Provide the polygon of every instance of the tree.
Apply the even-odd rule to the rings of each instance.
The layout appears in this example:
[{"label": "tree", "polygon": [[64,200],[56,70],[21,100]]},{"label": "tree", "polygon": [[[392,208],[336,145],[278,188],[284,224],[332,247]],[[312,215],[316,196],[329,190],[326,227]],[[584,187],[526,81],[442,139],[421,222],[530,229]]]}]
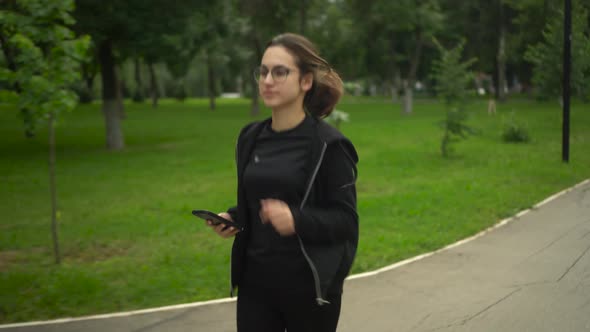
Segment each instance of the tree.
[{"label": "tree", "polygon": [[[82,65],[81,73],[83,82],[78,93],[80,99],[80,103],[89,103],[93,101],[95,97],[94,94],[94,84],[95,78],[100,68],[96,60],[96,57],[92,57],[87,61],[85,61]],[[91,54],[95,51],[91,42],[91,44],[88,52]]]},{"label": "tree", "polygon": [[51,225],[55,262],[59,265],[61,258],[59,248],[57,217],[57,199],[55,179],[55,122],[61,113],[73,110],[77,102],[77,97],[70,87],[79,79],[80,64],[84,59],[91,40],[87,37],[76,38],[70,27],[75,21],[70,14],[74,8],[74,0],[57,0],[48,2],[41,0],[16,0],[2,3],[0,7],[0,42],[5,59],[8,66],[0,68],[0,81],[5,81],[12,85],[12,90],[2,92],[3,99],[15,102],[19,110],[28,110],[29,130],[34,130],[38,123],[47,121],[49,128],[49,173],[52,213]]},{"label": "tree", "polygon": [[406,54],[411,54],[408,71],[404,79],[404,113],[408,114],[412,113],[413,105],[413,95],[414,85],[416,81],[416,75],[422,55],[422,49],[425,43],[437,34],[441,30],[444,17],[440,9],[439,3],[434,0],[427,0],[429,1],[409,2],[415,5],[415,8],[410,8],[408,24],[406,30],[413,36],[405,46]]},{"label": "tree", "polygon": [[[106,145],[108,149],[118,150],[124,148],[124,138],[121,126],[121,119],[117,101],[117,84],[115,48],[117,44],[122,44],[129,39],[132,33],[127,20],[131,5],[125,1],[107,1],[89,0],[78,1],[75,13],[77,23],[76,30],[81,33],[89,34],[92,38],[96,48],[97,62],[100,66],[100,70],[102,86],[102,109],[105,121],[106,135]],[[100,12],[104,14],[95,15]]]},{"label": "tree", "polygon": [[[348,5],[356,23],[365,32],[365,44],[368,50],[366,54],[366,62],[371,72],[375,75],[390,81],[395,87],[402,81],[404,93],[403,111],[407,114],[412,113],[413,103],[413,92],[424,47],[432,37],[441,30],[444,19],[438,0],[422,0],[418,1],[410,0],[395,1],[381,0],[348,0]],[[389,78],[382,77],[384,72]],[[377,66],[371,64],[376,62]]]},{"label": "tree", "polygon": [[523,84],[523,90],[530,93],[531,89],[533,65],[525,59],[525,54],[529,46],[543,42],[543,32],[550,18],[555,17],[562,6],[562,0],[502,0],[514,13],[510,23],[512,29],[507,37],[507,59],[508,65]]},{"label": "tree", "polygon": [[164,0],[133,0],[128,2],[128,14],[132,17],[124,22],[132,33],[132,37],[118,44],[117,48],[119,52],[134,57],[141,57],[147,64],[149,75],[149,89],[153,107],[157,107],[159,97],[158,80],[155,66],[159,63],[166,63],[177,82],[175,88],[177,96],[182,96],[184,89],[183,79],[199,45],[187,43],[186,34],[194,32],[188,28],[201,24],[202,20],[211,17],[216,17],[217,13],[210,9],[219,4],[221,0],[197,1],[182,1],[171,3]]},{"label": "tree", "polygon": [[467,96],[467,91],[466,87],[471,83],[473,76],[469,69],[475,60],[474,58],[463,62],[461,60],[464,46],[464,42],[449,50],[442,47],[436,40],[435,42],[441,54],[440,59],[434,62],[432,75],[436,83],[436,90],[439,97],[444,103],[446,110],[446,118],[443,124],[444,133],[441,142],[441,152],[444,157],[449,157],[451,150],[451,143],[456,140],[466,138],[468,134],[474,131],[464,123],[468,117],[465,108],[465,100]]},{"label": "tree", "polygon": [[[216,98],[219,93],[217,90],[218,74],[218,69],[222,63],[226,61],[227,57],[222,50],[227,52],[231,47],[230,45],[225,50],[223,40],[228,37],[231,18],[229,17],[230,9],[230,4],[226,1],[210,1],[198,11],[194,13],[188,23],[186,31],[184,34],[186,42],[176,43],[179,48],[179,54],[187,54],[188,63],[194,58],[197,53],[201,53],[207,74],[207,88],[209,99],[209,104],[210,110],[215,110],[216,106]],[[169,67],[174,60],[168,61]],[[184,73],[188,72],[188,66]]]},{"label": "tree", "polygon": [[513,20],[515,10],[506,4],[506,0],[475,0],[471,1],[451,0],[441,0],[444,10],[448,17],[448,25],[445,29],[444,37],[454,42],[463,39],[467,40],[464,50],[467,57],[474,57],[478,59],[473,68],[484,76],[493,78],[493,90],[499,100],[505,100],[508,83],[508,71],[520,66],[518,62],[522,55],[517,53],[518,45],[514,43],[515,30]]},{"label": "tree", "polygon": [[[405,50],[401,50],[402,28],[403,15],[399,12],[407,4],[403,2],[381,1],[372,0],[370,1],[348,0],[346,4],[353,20],[353,24],[361,33],[358,40],[357,52],[361,54],[368,76],[372,80],[391,85],[392,89],[393,100],[397,102],[397,96],[402,88],[401,71],[400,61],[405,57]],[[394,15],[396,20],[391,19]]]},{"label": "tree", "polygon": [[[310,38],[317,46],[321,54],[339,73],[344,80],[365,79],[368,73],[367,64],[364,62],[366,58],[366,48],[361,46],[365,41],[364,32],[356,26],[352,16],[348,12],[347,4],[342,0],[334,0],[332,1],[321,1],[310,2],[312,7],[307,10],[306,26],[305,30]],[[354,45],[354,51],[351,51],[351,45]]]},{"label": "tree", "polygon": [[[556,97],[562,97],[563,57],[563,11],[559,9],[559,15],[549,21],[543,33],[544,41],[530,46],[525,54],[525,59],[533,64],[533,79],[538,94],[541,98]],[[590,98],[590,27],[588,23],[588,9],[583,6],[581,1],[574,1],[572,12],[572,57],[571,86],[573,94],[584,99]]]},{"label": "tree", "polygon": [[141,66],[142,62],[140,57],[136,56],[133,63],[134,67],[134,72],[135,86],[136,84],[135,90],[133,96],[133,101],[136,102],[140,103],[144,102],[145,97],[144,96],[143,86],[141,72]]},{"label": "tree", "polygon": [[146,62],[150,73],[150,89],[152,93],[153,105],[157,104],[157,94],[154,64],[162,59],[171,49],[166,36],[180,33],[185,27],[186,19],[204,3],[199,1],[184,1],[172,2],[164,0],[78,0],[75,15],[77,22],[76,31],[90,35],[96,45],[102,80],[102,108],[105,119],[107,148],[115,150],[124,148],[124,138],[121,126],[121,119],[117,98],[118,80],[116,70],[116,65],[128,57],[142,56]]},{"label": "tree", "polygon": [[251,57],[247,63],[249,74],[247,75],[248,80],[251,84],[252,96],[251,114],[254,116],[259,113],[258,88],[257,84],[252,77],[251,72],[259,63],[264,51],[264,44],[275,35],[291,30],[296,30],[290,28],[295,26],[297,17],[291,14],[300,12],[300,0],[269,1],[263,0],[235,0],[234,7],[237,23],[240,24],[239,33],[247,46],[252,50]]},{"label": "tree", "polygon": [[185,78],[193,60],[198,53],[207,29],[207,13],[196,11],[185,23],[184,31],[175,35],[169,35],[165,38],[173,51],[164,56],[163,60],[174,80],[173,89],[173,95],[178,99],[183,99],[185,95]]},{"label": "tree", "polygon": [[503,1],[504,0],[496,0],[497,10],[498,8],[497,29],[498,41],[497,39],[496,74],[497,79],[496,94],[497,98],[501,101],[505,101],[506,99],[507,82],[506,77],[506,65],[507,57],[506,53],[507,33],[508,33],[507,28],[508,23],[507,16],[507,7]]}]

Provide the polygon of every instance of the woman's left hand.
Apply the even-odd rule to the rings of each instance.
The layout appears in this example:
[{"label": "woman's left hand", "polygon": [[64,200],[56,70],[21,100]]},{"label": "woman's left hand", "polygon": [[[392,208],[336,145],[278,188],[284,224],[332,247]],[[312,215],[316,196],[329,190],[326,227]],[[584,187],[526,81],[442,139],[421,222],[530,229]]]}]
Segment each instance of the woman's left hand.
[{"label": "woman's left hand", "polygon": [[289,206],[283,201],[275,199],[263,199],[261,202],[260,218],[263,223],[270,223],[277,232],[282,236],[289,236],[295,234],[295,229],[294,220]]}]

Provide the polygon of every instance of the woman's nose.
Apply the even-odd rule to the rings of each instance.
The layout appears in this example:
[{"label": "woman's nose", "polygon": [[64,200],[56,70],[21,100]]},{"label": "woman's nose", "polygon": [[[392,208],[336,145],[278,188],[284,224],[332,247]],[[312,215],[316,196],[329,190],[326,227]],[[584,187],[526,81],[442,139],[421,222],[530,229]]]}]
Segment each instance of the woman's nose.
[{"label": "woman's nose", "polygon": [[272,84],[274,81],[272,77],[272,76],[271,72],[268,72],[264,77],[262,81],[266,84]]}]

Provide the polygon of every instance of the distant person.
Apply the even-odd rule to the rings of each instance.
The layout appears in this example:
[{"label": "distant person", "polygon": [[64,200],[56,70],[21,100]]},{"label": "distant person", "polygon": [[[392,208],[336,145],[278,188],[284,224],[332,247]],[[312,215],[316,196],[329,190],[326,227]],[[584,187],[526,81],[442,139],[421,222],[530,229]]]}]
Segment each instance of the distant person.
[{"label": "distant person", "polygon": [[496,109],[495,92],[494,83],[492,78],[491,75],[486,75],[485,79],[484,81],[487,86],[488,98],[487,111],[488,115],[495,115],[496,113]]},{"label": "distant person", "polygon": [[496,114],[496,104],[494,96],[491,93],[488,98],[488,115]]},{"label": "distant person", "polygon": [[268,44],[255,74],[261,98],[272,111],[272,116],[264,121],[249,124],[241,130],[236,147],[236,159],[238,174],[237,206],[219,215],[237,222],[244,230],[208,223],[219,236],[234,238],[231,260],[231,279],[232,291],[238,288],[237,315],[237,332],[335,332],[340,314],[343,282],[351,268],[358,244],[358,218],[356,207],[357,154],[352,143],[337,130],[321,120],[331,113],[342,94],[343,85],[339,76],[317,52],[312,43],[303,36],[287,33],[276,36]]}]

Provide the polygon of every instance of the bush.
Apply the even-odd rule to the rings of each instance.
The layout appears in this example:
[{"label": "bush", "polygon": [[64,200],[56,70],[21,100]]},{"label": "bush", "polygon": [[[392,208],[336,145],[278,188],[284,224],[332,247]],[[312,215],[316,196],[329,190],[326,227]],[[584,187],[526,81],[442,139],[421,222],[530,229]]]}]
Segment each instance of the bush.
[{"label": "bush", "polygon": [[362,95],[363,91],[363,86],[361,83],[357,82],[344,82],[343,85],[345,92],[347,95],[358,96]]},{"label": "bush", "polygon": [[179,101],[183,101],[186,99],[187,95],[185,85],[183,80],[170,80],[165,83],[166,92],[167,96],[173,97]]},{"label": "bush", "polygon": [[349,114],[345,112],[337,110],[333,110],[333,111],[329,116],[325,118],[326,121],[334,126],[338,129],[339,129],[341,121],[342,122],[349,122]]},{"label": "bush", "polygon": [[71,87],[72,89],[77,95],[80,103],[85,104],[91,103],[94,99],[94,96],[93,91],[90,90],[82,81],[74,83]]},{"label": "bush", "polygon": [[132,100],[137,103],[141,103],[145,101],[145,97],[143,93],[138,89],[137,88],[133,95]]},{"label": "bush", "polygon": [[509,120],[505,122],[502,134],[502,138],[504,142],[513,143],[525,143],[530,141],[530,137],[528,133],[526,126],[516,121],[513,116]]}]

